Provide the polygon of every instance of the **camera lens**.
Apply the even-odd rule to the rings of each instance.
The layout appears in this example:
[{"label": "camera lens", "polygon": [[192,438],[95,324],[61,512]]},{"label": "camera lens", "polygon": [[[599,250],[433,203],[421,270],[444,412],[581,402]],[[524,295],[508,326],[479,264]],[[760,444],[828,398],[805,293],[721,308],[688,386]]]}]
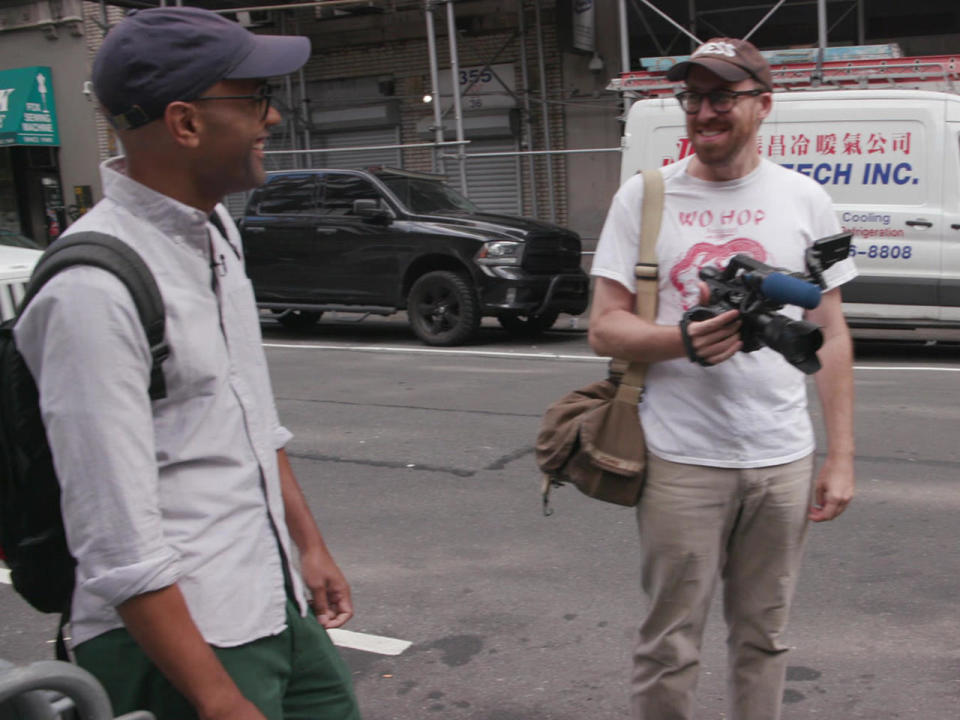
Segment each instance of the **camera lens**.
[{"label": "camera lens", "polygon": [[800,320],[794,320],[782,314],[774,314],[760,313],[755,320],[764,343],[772,349],[782,354],[787,361],[805,373],[811,374],[820,369],[820,364],[815,352],[822,346],[823,337],[819,327],[814,324]]}]

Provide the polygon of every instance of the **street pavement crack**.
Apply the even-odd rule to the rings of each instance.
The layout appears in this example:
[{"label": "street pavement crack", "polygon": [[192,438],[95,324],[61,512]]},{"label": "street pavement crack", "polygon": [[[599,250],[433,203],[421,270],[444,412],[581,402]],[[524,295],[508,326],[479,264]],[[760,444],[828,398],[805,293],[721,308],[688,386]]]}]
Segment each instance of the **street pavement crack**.
[{"label": "street pavement crack", "polygon": [[463,414],[484,415],[499,417],[508,417],[537,418],[541,417],[542,413],[524,413],[458,408],[447,408],[423,406],[419,406],[404,404],[368,403],[304,398],[300,397],[285,397],[277,396],[277,401],[300,403],[305,403],[359,407],[370,407],[407,410]]},{"label": "street pavement crack", "polygon": [[509,464],[514,461],[534,453],[536,449],[532,446],[527,446],[502,456],[486,467],[485,470],[502,470]]},{"label": "street pavement crack", "polygon": [[344,463],[372,467],[405,470],[413,470],[449,474],[459,477],[472,477],[476,475],[475,471],[450,467],[436,466],[426,464],[379,460],[371,460],[297,452],[288,452],[290,457],[318,462]]}]

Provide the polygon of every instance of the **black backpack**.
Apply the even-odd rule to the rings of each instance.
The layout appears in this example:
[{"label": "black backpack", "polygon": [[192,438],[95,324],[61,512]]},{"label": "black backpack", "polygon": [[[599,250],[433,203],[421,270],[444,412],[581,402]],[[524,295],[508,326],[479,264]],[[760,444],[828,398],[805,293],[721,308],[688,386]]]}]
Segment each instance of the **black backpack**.
[{"label": "black backpack", "polygon": [[137,252],[117,238],[96,232],[80,232],[56,241],[47,249],[35,268],[16,317],[0,323],[0,548],[10,569],[12,585],[32,606],[43,612],[68,614],[73,590],[75,561],[68,550],[60,508],[60,490],[42,420],[37,386],[14,342],[13,327],[23,310],[44,284],[59,272],[74,265],[93,265],[113,273],[126,285],[134,301],[151,349],[152,364],[149,394],[153,401],[167,396],[161,362],[170,354],[164,340],[165,314],[161,295],[151,272]]}]

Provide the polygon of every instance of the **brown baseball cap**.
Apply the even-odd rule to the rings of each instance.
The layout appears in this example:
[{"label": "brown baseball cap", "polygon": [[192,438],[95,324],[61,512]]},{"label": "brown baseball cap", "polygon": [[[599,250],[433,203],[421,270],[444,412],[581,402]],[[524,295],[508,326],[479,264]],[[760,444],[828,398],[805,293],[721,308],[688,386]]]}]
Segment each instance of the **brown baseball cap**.
[{"label": "brown baseball cap", "polygon": [[688,60],[676,64],[667,71],[666,76],[669,80],[675,81],[684,80],[692,65],[698,65],[729,82],[737,82],[751,77],[763,85],[767,90],[772,91],[773,85],[769,63],[753,44],[745,40],[729,38],[715,38],[706,42],[694,51]]}]

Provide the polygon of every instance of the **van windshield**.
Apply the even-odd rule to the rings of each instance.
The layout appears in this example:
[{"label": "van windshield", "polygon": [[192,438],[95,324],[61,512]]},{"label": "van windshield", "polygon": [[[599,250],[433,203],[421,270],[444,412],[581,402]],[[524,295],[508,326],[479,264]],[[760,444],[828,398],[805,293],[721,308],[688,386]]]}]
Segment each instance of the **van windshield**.
[{"label": "van windshield", "polygon": [[439,181],[395,175],[378,175],[379,179],[387,186],[408,209],[417,214],[430,214],[450,212],[480,213],[480,209],[469,200],[461,195],[454,189]]}]

